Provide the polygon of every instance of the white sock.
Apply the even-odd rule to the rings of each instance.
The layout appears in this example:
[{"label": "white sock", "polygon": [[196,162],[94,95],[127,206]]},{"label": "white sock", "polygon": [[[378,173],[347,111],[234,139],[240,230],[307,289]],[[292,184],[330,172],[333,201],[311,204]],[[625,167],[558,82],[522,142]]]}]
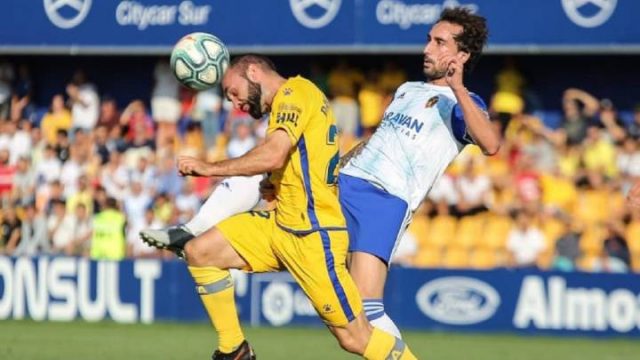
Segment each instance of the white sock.
[{"label": "white sock", "polygon": [[208,230],[220,222],[234,215],[251,210],[260,201],[259,184],[263,177],[263,174],[249,177],[231,177],[226,179],[217,186],[193,218],[185,224],[186,229],[194,235],[198,235]]},{"label": "white sock", "polygon": [[386,332],[400,339],[403,338],[402,337],[398,328],[388,315],[384,312],[384,305],[382,299],[364,299],[363,302],[365,313],[369,321],[373,326]]}]

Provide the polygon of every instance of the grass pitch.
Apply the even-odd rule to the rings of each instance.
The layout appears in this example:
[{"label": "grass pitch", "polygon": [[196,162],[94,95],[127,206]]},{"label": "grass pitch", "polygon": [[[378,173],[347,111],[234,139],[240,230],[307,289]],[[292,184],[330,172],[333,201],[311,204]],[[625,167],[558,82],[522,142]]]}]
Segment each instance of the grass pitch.
[{"label": "grass pitch", "polygon": [[[167,323],[148,325],[125,325],[105,322],[99,323],[74,322],[70,323],[20,321],[0,321],[0,359],[7,360],[90,359],[94,360],[129,359],[143,360],[148,359],[209,359],[215,344],[215,335],[207,324],[179,324]],[[508,335],[407,332],[403,335],[419,359],[450,360],[468,359],[475,360],[628,360],[640,359],[640,340],[584,339],[561,337],[528,337]],[[317,328],[246,328],[246,334],[256,351],[259,360],[294,359],[314,360],[353,359],[358,358],[341,351],[327,329]]]}]

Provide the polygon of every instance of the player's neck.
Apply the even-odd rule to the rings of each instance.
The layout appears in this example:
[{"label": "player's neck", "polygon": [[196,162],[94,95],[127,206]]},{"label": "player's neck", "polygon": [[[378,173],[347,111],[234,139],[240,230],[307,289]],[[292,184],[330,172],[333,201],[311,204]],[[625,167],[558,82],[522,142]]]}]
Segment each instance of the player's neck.
[{"label": "player's neck", "polygon": [[449,86],[443,76],[441,78],[430,80],[432,79],[427,79],[427,83],[434,85],[441,86]]},{"label": "player's neck", "polygon": [[272,103],[275,96],[279,89],[283,86],[286,81],[287,80],[279,75],[274,75],[268,79],[265,83],[266,93],[266,100],[268,104]]}]

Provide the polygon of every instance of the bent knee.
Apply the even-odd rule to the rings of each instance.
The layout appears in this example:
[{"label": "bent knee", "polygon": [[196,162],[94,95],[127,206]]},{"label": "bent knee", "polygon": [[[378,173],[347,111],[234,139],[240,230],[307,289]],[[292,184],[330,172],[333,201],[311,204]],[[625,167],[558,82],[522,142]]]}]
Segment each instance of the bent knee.
[{"label": "bent knee", "polygon": [[201,266],[216,265],[218,250],[219,237],[222,237],[221,233],[214,228],[198,236],[185,244],[184,249],[185,255],[187,260],[190,265]]}]

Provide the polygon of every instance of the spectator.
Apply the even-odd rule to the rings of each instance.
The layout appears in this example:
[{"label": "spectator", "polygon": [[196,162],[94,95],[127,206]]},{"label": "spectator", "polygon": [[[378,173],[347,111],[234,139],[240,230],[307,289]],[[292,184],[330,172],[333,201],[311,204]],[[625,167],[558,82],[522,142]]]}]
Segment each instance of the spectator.
[{"label": "spectator", "polygon": [[540,256],[545,249],[545,240],[542,231],[535,225],[533,215],[527,210],[519,210],[514,214],[515,226],[509,233],[507,242],[508,258],[508,262],[510,266],[520,268],[536,268],[539,260]]},{"label": "spectator", "polygon": [[28,67],[21,63],[18,67],[17,76],[13,87],[14,91],[11,100],[11,121],[18,121],[22,119],[30,119],[35,110],[35,106],[32,102],[33,88],[33,84]]},{"label": "spectator", "polygon": [[459,195],[459,201],[457,205],[458,212],[462,216],[473,215],[488,210],[486,205],[490,195],[491,185],[489,177],[483,174],[478,174],[475,168],[473,160],[468,160],[464,166],[464,170],[456,180],[455,186]]},{"label": "spectator", "polygon": [[373,134],[374,131],[381,121],[385,109],[387,104],[385,102],[385,94],[380,79],[380,74],[373,69],[368,72],[363,84],[358,94],[358,99],[360,111],[361,123],[364,130],[363,136],[366,138]]},{"label": "spectator", "polygon": [[93,226],[90,212],[83,203],[79,203],[75,208],[75,214],[76,224],[72,242],[72,247],[71,251],[73,255],[82,256],[89,256],[90,242],[93,231]]},{"label": "spectator", "polygon": [[27,120],[19,121],[20,127],[18,127],[18,121],[11,121],[7,122],[5,129],[10,137],[8,147],[10,154],[10,164],[15,165],[18,159],[23,156],[29,156],[32,149],[30,130],[31,125]]},{"label": "spectator", "polygon": [[126,219],[123,213],[119,210],[117,200],[111,197],[106,199],[106,207],[93,217],[93,232],[90,250],[90,257],[94,260],[107,260],[118,261],[123,259],[126,254],[126,243],[125,239],[126,223]]},{"label": "spectator", "polygon": [[71,109],[72,119],[72,128],[80,128],[89,131],[94,129],[98,121],[99,113],[100,100],[95,86],[87,81],[84,71],[78,69],[74,74],[71,82],[68,84],[66,89]]},{"label": "spectator", "polygon": [[67,207],[67,212],[75,213],[78,206],[82,206],[87,209],[88,213],[92,213],[93,207],[93,190],[90,186],[88,176],[81,174],[77,179],[77,186],[73,185],[75,190],[67,197],[66,205]]},{"label": "spectator", "polygon": [[603,255],[599,261],[594,265],[594,270],[599,272],[620,273],[628,272],[631,267],[631,257],[626,238],[624,236],[624,227],[620,222],[614,221],[607,222],[607,235],[604,241],[604,250]]},{"label": "spectator", "polygon": [[0,200],[4,203],[2,204],[7,204],[11,197],[13,184],[13,179],[16,172],[16,168],[9,163],[9,150],[0,150]]},{"label": "spectator", "polygon": [[220,122],[221,118],[222,100],[219,87],[215,87],[207,90],[198,92],[195,97],[195,102],[192,116],[194,120],[200,123],[203,131],[204,141],[204,145],[207,150],[215,146],[217,136],[221,126]]},{"label": "spectator", "polygon": [[145,229],[161,229],[166,226],[154,216],[154,210],[149,206],[144,213],[144,217],[137,221],[131,222],[127,230],[127,254],[129,257],[140,258],[156,258],[162,255],[160,251],[142,242],[139,233]]},{"label": "spectator", "polygon": [[617,110],[610,99],[602,99],[600,102],[600,110],[598,116],[598,120],[597,124],[605,129],[610,141],[617,143],[620,143],[626,137],[625,124],[619,116]]},{"label": "spectator", "polygon": [[171,69],[168,62],[163,58],[157,62],[154,72],[154,84],[151,96],[151,111],[153,119],[158,125],[157,145],[160,149],[167,144],[168,139],[176,136],[176,122],[180,119],[181,109],[179,98],[179,88],[180,86]]},{"label": "spectator", "polygon": [[349,148],[354,141],[358,127],[358,116],[359,110],[356,98],[357,89],[360,87],[364,80],[364,76],[356,69],[350,67],[346,61],[342,60],[330,71],[328,81],[331,97],[332,95],[331,107],[335,116],[338,130],[342,136],[341,141],[344,143],[339,147],[343,149]]},{"label": "spectator", "polygon": [[629,123],[629,124],[626,131],[627,131],[628,135],[630,136],[637,141],[640,140],[640,104],[636,104],[633,110],[633,121]]},{"label": "spectator", "polygon": [[62,166],[60,161],[56,155],[54,147],[48,144],[45,149],[44,156],[42,160],[38,164],[36,168],[36,179],[39,184],[45,183],[49,183],[56,180],[59,180]]},{"label": "spectator", "polygon": [[15,203],[22,205],[24,205],[35,202],[35,193],[36,177],[34,172],[30,166],[30,158],[22,156],[17,162],[16,167],[16,171],[13,177],[12,186],[12,193],[11,200]]},{"label": "spectator", "polygon": [[48,216],[47,223],[48,236],[51,240],[52,250],[53,254],[58,254],[73,255],[73,240],[76,228],[76,220],[74,212],[67,212],[65,201],[61,200],[52,200],[52,213]]},{"label": "spectator", "polygon": [[600,172],[609,178],[613,178],[617,175],[616,150],[613,144],[603,136],[602,129],[597,126],[588,126],[587,137],[583,145],[584,147],[582,161],[586,170]]},{"label": "spectator", "polygon": [[117,151],[112,151],[110,155],[110,161],[102,168],[100,176],[100,182],[105,189],[108,196],[112,197],[119,200],[123,199],[125,195],[129,180],[129,174],[127,168],[122,162],[122,154]]},{"label": "spectator", "polygon": [[405,231],[391,258],[391,263],[401,266],[410,267],[414,265],[414,259],[417,254],[418,250],[418,243],[414,235],[410,233]]},{"label": "spectator", "polygon": [[15,256],[35,256],[42,253],[48,253],[50,249],[50,245],[47,230],[47,222],[43,215],[37,211],[34,203],[29,203],[23,208],[24,212],[24,216],[21,227],[21,240],[14,253]]},{"label": "spectator", "polygon": [[14,207],[8,207],[3,210],[2,222],[0,224],[0,232],[2,249],[1,253],[11,256],[19,244],[21,237],[21,222],[16,213]]},{"label": "spectator", "polygon": [[252,134],[251,124],[251,120],[247,119],[248,120],[238,121],[236,122],[234,131],[232,131],[232,136],[228,144],[227,149],[227,156],[230,158],[235,158],[239,157],[243,155],[250,150],[255,147],[256,141]]},{"label": "spectator", "polygon": [[563,95],[563,103],[564,117],[563,122],[559,130],[560,134],[566,138],[569,145],[575,145],[579,144],[585,139],[587,132],[587,128],[598,111],[600,106],[598,100],[590,94],[580,89],[570,88],[565,91]]},{"label": "spectator", "polygon": [[490,102],[492,112],[496,113],[504,129],[513,116],[522,114],[525,106],[522,91],[525,81],[519,70],[517,68],[513,57],[507,57],[504,67],[500,70],[496,76],[496,90]]},{"label": "spectator", "polygon": [[132,179],[129,190],[126,195],[123,202],[124,204],[124,211],[128,219],[136,220],[144,218],[145,210],[152,204],[152,198],[148,191],[143,186],[139,179]]},{"label": "spectator", "polygon": [[69,158],[70,154],[70,148],[71,144],[67,130],[61,130],[57,131],[56,137],[56,141],[54,147],[57,157],[60,161],[62,163],[66,162]]},{"label": "spectator", "polygon": [[111,129],[117,126],[120,126],[121,117],[116,100],[109,96],[104,96],[100,105],[100,112],[97,124],[98,127],[102,126],[102,127],[106,128],[107,132],[111,131]]},{"label": "spectator", "polygon": [[11,102],[12,91],[11,86],[14,76],[13,68],[10,64],[5,61],[0,61],[0,121],[3,121],[9,119]]},{"label": "spectator", "polygon": [[564,216],[560,216],[563,226],[562,234],[555,242],[555,253],[552,267],[554,270],[565,271],[574,271],[576,267],[576,262],[580,254],[579,242],[582,235],[581,231],[578,230],[570,217],[562,215]]},{"label": "spectator", "polygon": [[57,93],[52,99],[50,108],[43,118],[40,126],[46,143],[53,145],[56,143],[58,131],[63,130],[69,131],[72,126],[72,119],[70,111],[65,107],[63,95]]},{"label": "spectator", "polygon": [[200,207],[201,203],[200,199],[198,197],[194,192],[193,182],[189,180],[184,181],[182,191],[176,196],[175,200],[175,204],[176,208],[180,213],[180,223],[186,223],[196,214]]}]

